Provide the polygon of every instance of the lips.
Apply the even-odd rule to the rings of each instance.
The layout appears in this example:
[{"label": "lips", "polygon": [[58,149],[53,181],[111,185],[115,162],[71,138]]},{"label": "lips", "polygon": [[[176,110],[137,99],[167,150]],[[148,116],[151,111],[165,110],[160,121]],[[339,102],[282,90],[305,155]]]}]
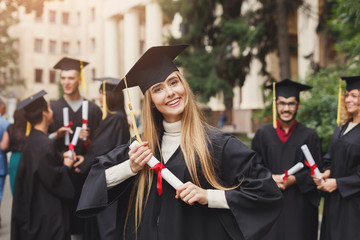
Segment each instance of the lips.
[{"label": "lips", "polygon": [[174,106],[178,104],[180,100],[180,98],[178,98],[173,100],[172,100],[166,103],[166,105],[170,106]]}]

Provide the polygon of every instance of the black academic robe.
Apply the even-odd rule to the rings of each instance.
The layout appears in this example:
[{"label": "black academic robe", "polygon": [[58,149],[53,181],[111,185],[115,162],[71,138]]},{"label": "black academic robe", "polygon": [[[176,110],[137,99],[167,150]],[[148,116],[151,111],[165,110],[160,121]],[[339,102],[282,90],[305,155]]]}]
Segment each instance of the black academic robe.
[{"label": "black academic robe", "polygon": [[65,201],[69,201],[74,195],[74,188],[70,178],[68,168],[64,166],[62,156],[57,155],[52,141],[42,132],[33,129],[26,142],[16,176],[13,199],[11,225],[11,240],[33,240],[46,239],[59,240],[70,239],[69,211]]},{"label": "black academic robe", "polygon": [[[310,170],[304,163],[304,168],[293,175],[296,177],[296,183],[283,191],[284,204],[280,216],[269,233],[264,239],[269,240],[316,240],[318,229],[318,208],[320,196],[312,179]],[[318,166],[321,159],[321,147],[319,139],[316,133],[312,130],[299,123],[298,123],[288,140],[284,143],[280,140],[272,124],[265,125],[258,130],[255,135],[252,142],[252,149],[256,151],[260,156],[259,160],[261,164],[270,170],[272,174],[283,174],[284,170],[288,170],[298,162],[304,162],[305,158],[300,147],[306,143],[314,159]]]},{"label": "black academic robe", "polygon": [[[175,190],[164,179],[162,183],[163,193],[159,197],[156,186],[156,175],[154,178],[147,203],[143,213],[141,224],[137,232],[137,239],[156,240],[181,240],[188,239],[192,240],[227,239],[239,240],[244,239],[250,240],[261,239],[278,216],[282,204],[281,193],[272,179],[269,171],[255,162],[256,154],[234,137],[214,129],[208,131],[211,144],[211,151],[217,173],[223,185],[229,187],[241,183],[239,187],[233,190],[225,191],[225,196],[230,209],[215,209],[195,203],[192,207],[179,199],[175,199]],[[92,214],[111,203],[116,199],[123,205],[119,210],[123,213],[122,224],[125,219],[131,188],[137,186],[135,176],[108,190],[106,186],[105,169],[128,159],[128,145],[122,145],[105,155],[99,158],[99,163],[92,168],[83,189],[86,197],[80,199],[78,207],[78,214],[83,215]],[[165,166],[183,182],[193,181],[186,166],[183,154],[179,147],[167,162]],[[135,222],[134,203],[133,201],[126,227],[125,239],[136,239],[134,227]],[[207,189],[212,188],[202,174],[200,165],[197,169],[202,188]]]},{"label": "black academic robe", "polygon": [[[77,126],[82,127],[82,107],[80,107],[75,113],[72,109],[63,98],[56,101],[51,103],[50,106],[53,111],[53,123],[49,127],[48,133],[52,133],[56,131],[63,126],[63,108],[68,106],[69,110],[69,121],[73,122],[71,128],[74,133]],[[82,187],[84,182],[86,178],[86,174],[82,173],[77,173],[72,169],[70,172],[70,176],[74,185],[75,189],[75,195],[73,201],[70,202],[71,220],[71,234],[80,234],[84,232],[84,226],[83,219],[76,217],[75,212],[76,208],[81,192]],[[90,141],[95,134],[95,132],[99,125],[102,117],[102,113],[100,108],[95,104],[89,100],[88,109],[88,126],[90,130]],[[64,143],[64,137],[55,140],[55,147],[58,152],[62,153],[68,150],[68,147]],[[75,148],[75,153],[81,155],[85,155],[87,150],[80,138]],[[74,135],[70,135],[70,142],[73,136]]]},{"label": "black academic robe", "polygon": [[324,164],[324,170],[331,169],[330,178],[335,178],[337,183],[338,189],[331,193],[325,193],[325,200],[320,239],[323,240],[336,240],[341,239],[346,240],[355,239],[359,239],[360,235],[360,125],[356,126],[346,134],[342,135],[348,125],[347,123],[342,129],[336,128],[328,152],[323,158]]},{"label": "black academic robe", "polygon": [[[117,146],[128,143],[130,140],[129,126],[127,120],[126,114],[122,109],[113,113],[109,113],[105,119],[100,123],[99,127],[85,156],[84,162],[78,168],[83,172],[88,172],[93,164],[97,163],[96,157],[106,154]],[[117,240],[122,238],[119,232],[120,227],[116,225],[117,221],[117,204],[112,204],[112,205],[98,213],[96,217],[92,221],[92,231],[90,232],[90,236],[86,236],[87,239]]]}]

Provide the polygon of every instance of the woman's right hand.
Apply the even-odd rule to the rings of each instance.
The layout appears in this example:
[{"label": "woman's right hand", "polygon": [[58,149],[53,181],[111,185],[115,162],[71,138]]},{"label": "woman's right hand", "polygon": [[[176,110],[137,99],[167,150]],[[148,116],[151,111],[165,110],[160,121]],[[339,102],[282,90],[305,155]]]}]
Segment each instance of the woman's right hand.
[{"label": "woman's right hand", "polygon": [[142,143],[135,145],[129,152],[129,158],[130,162],[129,162],[131,170],[134,173],[136,173],[143,169],[146,163],[151,159],[152,155],[151,149],[148,146],[148,142],[142,142]]},{"label": "woman's right hand", "polygon": [[63,164],[67,166],[68,168],[72,168],[73,165],[76,159],[76,156],[74,152],[73,153],[72,157],[70,154],[71,154],[71,151],[67,151],[63,153]]}]

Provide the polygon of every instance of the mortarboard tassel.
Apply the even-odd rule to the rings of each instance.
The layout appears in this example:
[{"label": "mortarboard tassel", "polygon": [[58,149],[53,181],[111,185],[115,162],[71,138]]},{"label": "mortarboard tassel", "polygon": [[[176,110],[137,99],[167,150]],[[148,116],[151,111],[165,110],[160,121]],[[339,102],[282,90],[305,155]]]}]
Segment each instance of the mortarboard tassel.
[{"label": "mortarboard tassel", "polygon": [[131,101],[130,96],[127,85],[126,76],[124,77],[124,81],[126,88],[129,101],[128,105],[130,113],[132,125],[134,129],[137,141],[140,143],[142,142],[142,141],[139,134],[136,123],[135,117],[133,112],[132,109]]},{"label": "mortarboard tassel", "polygon": [[337,119],[336,121],[338,126],[340,125],[341,119],[341,100],[342,90],[341,83],[341,79],[339,79],[339,85],[338,100],[337,115]]},{"label": "mortarboard tassel", "polygon": [[28,120],[26,126],[26,131],[25,135],[28,136],[29,136],[30,132],[32,127],[30,122]]},{"label": "mortarboard tassel", "polygon": [[104,120],[106,118],[107,114],[107,110],[106,97],[106,93],[105,86],[106,84],[104,80],[103,83],[103,97],[102,95],[103,99],[102,114],[102,119]]},{"label": "mortarboard tassel", "polygon": [[83,70],[83,63],[84,62],[80,61],[80,70],[81,84],[82,88],[86,93],[87,91],[87,85],[84,77]]},{"label": "mortarboard tassel", "polygon": [[272,108],[273,114],[273,128],[275,129],[277,128],[276,119],[277,112],[276,111],[276,97],[275,86],[275,82],[273,82],[273,105],[272,103],[273,107],[272,105],[273,110]]}]

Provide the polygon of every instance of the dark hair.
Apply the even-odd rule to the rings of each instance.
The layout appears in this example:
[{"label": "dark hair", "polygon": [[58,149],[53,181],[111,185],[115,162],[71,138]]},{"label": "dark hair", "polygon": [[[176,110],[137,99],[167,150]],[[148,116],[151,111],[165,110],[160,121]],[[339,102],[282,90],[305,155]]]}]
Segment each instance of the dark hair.
[{"label": "dark hair", "polygon": [[117,91],[112,90],[108,90],[107,92],[106,90],[106,102],[107,106],[110,111],[113,111],[121,109],[124,110],[124,96],[122,90],[115,90]]},{"label": "dark hair", "polygon": [[25,107],[25,116],[26,120],[30,122],[32,126],[33,126],[41,122],[42,120],[42,113],[43,111],[47,112],[48,110],[48,105],[45,99],[41,98],[35,101],[38,103],[34,104],[35,102],[28,107]]},{"label": "dark hair", "polygon": [[[300,102],[299,96],[294,96],[296,100],[296,101]],[[279,96],[276,96],[276,100],[278,100]]]},{"label": "dark hair", "polygon": [[14,128],[17,128],[25,131],[26,127],[26,122],[25,113],[24,109],[19,109],[21,110],[15,110],[14,115],[13,113],[14,121]]}]

